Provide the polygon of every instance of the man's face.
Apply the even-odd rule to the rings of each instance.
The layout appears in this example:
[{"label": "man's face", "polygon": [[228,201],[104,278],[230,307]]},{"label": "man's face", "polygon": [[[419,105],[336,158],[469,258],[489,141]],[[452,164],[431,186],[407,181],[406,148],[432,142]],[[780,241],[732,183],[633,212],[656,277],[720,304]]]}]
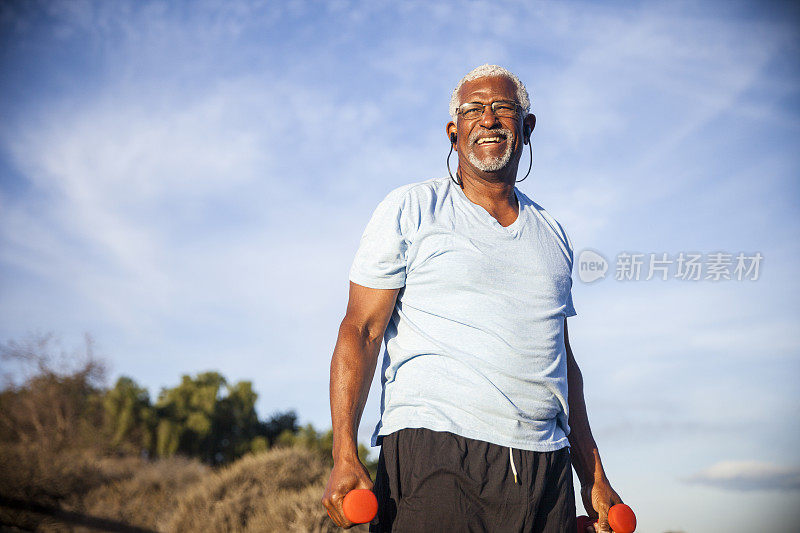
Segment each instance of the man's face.
[{"label": "man's face", "polygon": [[[512,160],[517,161],[522,146],[521,131],[521,117],[519,113],[516,118],[495,116],[488,106],[480,117],[471,120],[459,115],[456,122],[457,128],[459,156],[464,155],[471,165],[484,172],[495,172],[507,167]],[[464,83],[459,91],[460,103],[479,102],[487,105],[499,100],[517,102],[515,85],[507,77],[484,77]]]}]

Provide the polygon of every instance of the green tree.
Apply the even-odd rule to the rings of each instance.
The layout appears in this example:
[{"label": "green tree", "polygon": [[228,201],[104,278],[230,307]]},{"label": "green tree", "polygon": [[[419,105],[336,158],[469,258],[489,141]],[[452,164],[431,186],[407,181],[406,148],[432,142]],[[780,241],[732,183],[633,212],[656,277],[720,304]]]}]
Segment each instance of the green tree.
[{"label": "green tree", "polygon": [[177,452],[187,455],[198,457],[209,463],[214,463],[214,437],[212,433],[214,419],[222,387],[226,385],[226,379],[217,372],[203,372],[193,378],[188,375],[184,375],[180,384],[174,388],[161,390],[156,406],[159,422],[157,434],[157,451],[160,456],[169,456]]},{"label": "green tree", "polygon": [[271,446],[276,444],[279,438],[283,433],[287,432],[292,435],[297,433],[299,429],[297,422],[297,416],[295,412],[290,410],[286,412],[274,414],[270,419],[262,424],[260,434],[265,436],[269,442]]},{"label": "green tree", "polygon": [[103,402],[105,417],[105,426],[111,440],[111,445],[117,447],[127,444],[151,454],[155,451],[155,435],[157,422],[155,411],[151,404],[148,391],[140,386],[132,379],[124,376],[118,379],[114,387],[106,393]]},{"label": "green tree", "polygon": [[[213,424],[215,462],[227,462],[239,457],[250,451],[254,445],[254,439],[259,437],[260,425],[255,407],[257,395],[253,390],[251,382],[243,381],[228,387],[226,396],[220,399],[216,408]],[[261,443],[254,446],[260,447]]]},{"label": "green tree", "polygon": [[[156,414],[159,420],[156,433],[156,451],[159,456],[168,456],[178,453],[197,457],[210,464],[217,464],[231,461],[254,449],[266,449],[272,442],[270,431],[285,425],[286,419],[273,420],[263,423],[259,422],[255,406],[257,396],[250,381],[242,381],[230,386],[222,375],[216,372],[205,372],[193,377],[184,375],[180,384],[174,388],[162,390],[156,405]],[[292,428],[296,418],[292,413]]]}]

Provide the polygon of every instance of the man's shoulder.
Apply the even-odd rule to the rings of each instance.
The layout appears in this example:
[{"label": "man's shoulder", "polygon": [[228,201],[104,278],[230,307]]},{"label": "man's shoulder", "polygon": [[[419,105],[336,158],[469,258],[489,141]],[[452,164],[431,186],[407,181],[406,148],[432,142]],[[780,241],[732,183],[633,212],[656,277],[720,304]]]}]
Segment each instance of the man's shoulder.
[{"label": "man's shoulder", "polygon": [[425,180],[409,183],[396,187],[389,192],[384,199],[384,201],[395,202],[402,202],[408,199],[426,199],[438,196],[446,192],[448,184],[445,178],[433,178]]},{"label": "man's shoulder", "polygon": [[562,225],[554,216],[538,203],[532,200],[526,195],[522,193],[526,201],[530,206],[532,210],[536,213],[540,220],[544,221],[554,234],[571,250],[572,248],[572,243],[566,231]]}]

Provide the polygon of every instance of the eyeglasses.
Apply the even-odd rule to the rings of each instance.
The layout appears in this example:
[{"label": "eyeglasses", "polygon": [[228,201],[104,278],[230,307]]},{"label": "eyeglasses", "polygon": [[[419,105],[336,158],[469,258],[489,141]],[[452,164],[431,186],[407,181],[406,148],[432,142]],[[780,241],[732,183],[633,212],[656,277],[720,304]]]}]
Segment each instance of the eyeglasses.
[{"label": "eyeglasses", "polygon": [[500,117],[516,117],[518,108],[520,108],[519,104],[510,101],[498,100],[490,104],[486,104],[475,102],[463,103],[458,109],[456,113],[469,120],[476,119],[482,116],[487,106],[490,105],[493,115]]}]

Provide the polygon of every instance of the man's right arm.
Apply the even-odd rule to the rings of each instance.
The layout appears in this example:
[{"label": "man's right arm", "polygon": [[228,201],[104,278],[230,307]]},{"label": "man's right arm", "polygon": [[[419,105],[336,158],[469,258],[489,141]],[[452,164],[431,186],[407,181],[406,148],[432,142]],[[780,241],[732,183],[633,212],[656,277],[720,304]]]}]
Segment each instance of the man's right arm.
[{"label": "man's right arm", "polygon": [[378,289],[368,288],[351,282],[347,310],[339,329],[338,337],[331,361],[330,401],[333,430],[333,454],[334,466],[322,501],[331,517],[339,526],[347,528],[353,525],[342,514],[342,499],[348,491],[358,488],[372,489],[372,483],[366,470],[357,457],[357,431],[374,374],[384,332],[393,311],[399,289]]}]

